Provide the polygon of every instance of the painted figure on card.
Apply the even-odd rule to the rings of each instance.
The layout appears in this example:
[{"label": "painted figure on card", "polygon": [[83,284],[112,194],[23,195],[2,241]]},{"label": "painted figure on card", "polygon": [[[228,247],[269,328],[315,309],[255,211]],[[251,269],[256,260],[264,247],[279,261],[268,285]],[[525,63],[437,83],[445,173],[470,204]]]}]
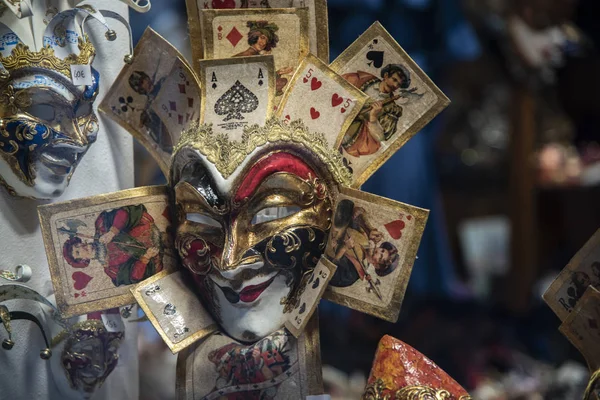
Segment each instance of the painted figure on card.
[{"label": "painted figure on card", "polygon": [[338,287],[345,287],[353,285],[358,279],[369,281],[373,279],[368,270],[370,264],[377,276],[387,276],[397,267],[399,258],[398,251],[395,245],[389,242],[383,242],[383,234],[369,223],[365,209],[361,207],[356,207],[351,200],[343,199],[338,206],[334,217],[331,240],[325,255],[338,267],[329,284]]},{"label": "painted figure on card", "polygon": [[[271,54],[273,48],[277,47],[279,41],[279,37],[277,34],[279,28],[277,24],[266,21],[247,21],[247,27],[249,28],[248,37],[248,42],[249,48],[242,52],[236,54],[232,57],[241,57],[261,55],[267,55]],[[290,74],[294,71],[294,67],[284,67],[276,71],[276,91],[278,96],[282,94],[284,89],[288,82],[288,79],[283,77],[283,75]]]},{"label": "painted figure on card", "polygon": [[140,128],[145,128],[155,143],[164,151],[169,153],[172,152],[173,146],[172,140],[167,128],[157,113],[151,108],[152,104],[158,95],[166,78],[162,77],[157,82],[156,77],[152,78],[143,71],[134,71],[129,78],[129,85],[135,92],[146,97],[146,102],[141,112],[139,124]]},{"label": "painted figure on card", "polygon": [[380,149],[382,141],[387,141],[396,133],[398,121],[402,114],[404,109],[395,102],[401,96],[397,94],[397,90],[410,88],[411,80],[410,73],[404,66],[397,64],[390,64],[381,69],[380,78],[363,70],[342,75],[346,80],[369,96],[372,101],[359,115],[346,133],[342,145],[344,149],[350,156],[357,157],[374,154]]},{"label": "painted figure on card", "polygon": [[161,271],[163,267],[162,262],[163,247],[160,232],[144,205],[127,206],[101,213],[95,221],[95,233],[92,244],[83,242],[79,234],[71,237],[63,244],[63,258],[74,268],[86,268],[92,259],[98,260],[115,286],[128,285],[140,282]]},{"label": "painted figure on card", "polygon": [[588,274],[582,271],[577,271],[572,273],[571,280],[572,287],[571,285],[567,290],[567,294],[569,298],[568,302],[571,308],[574,308],[578,301],[583,295],[588,287],[592,282]]}]

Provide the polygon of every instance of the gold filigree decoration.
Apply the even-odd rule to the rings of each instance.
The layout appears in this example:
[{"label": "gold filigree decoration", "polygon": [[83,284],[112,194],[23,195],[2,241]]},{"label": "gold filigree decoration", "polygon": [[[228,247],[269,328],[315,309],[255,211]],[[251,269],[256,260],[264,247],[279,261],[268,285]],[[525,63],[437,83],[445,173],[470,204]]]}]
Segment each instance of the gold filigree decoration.
[{"label": "gold filigree decoration", "polygon": [[22,43],[18,43],[12,51],[10,55],[6,57],[0,57],[0,61],[6,70],[11,71],[17,70],[22,68],[37,67],[53,70],[71,78],[71,65],[86,65],[91,64],[96,53],[95,49],[86,34],[83,39],[80,36],[78,46],[80,51],[79,54],[71,54],[63,59],[58,58],[55,54],[54,49],[48,45],[44,47],[38,52],[31,51],[28,46]]},{"label": "gold filigree decoration", "polygon": [[323,134],[309,131],[301,121],[295,121],[289,124],[284,123],[275,118],[270,118],[264,126],[253,125],[245,129],[241,141],[237,142],[230,141],[227,134],[213,132],[212,125],[193,125],[182,133],[181,138],[173,153],[175,156],[182,148],[194,148],[207,157],[208,161],[214,164],[218,171],[227,179],[254,150],[264,145],[285,142],[302,147],[314,154],[324,163],[335,180],[338,184],[348,186],[351,182],[352,175],[343,164],[341,154],[336,150],[330,147]]},{"label": "gold filigree decoration", "polygon": [[[405,387],[396,391],[395,393],[384,393],[385,391],[389,391],[386,387],[382,379],[377,379],[376,381],[366,387],[362,400],[452,400],[453,398],[450,392],[444,389],[436,389],[425,386],[413,386]],[[473,400],[469,395],[461,396],[461,397],[457,400]]]}]

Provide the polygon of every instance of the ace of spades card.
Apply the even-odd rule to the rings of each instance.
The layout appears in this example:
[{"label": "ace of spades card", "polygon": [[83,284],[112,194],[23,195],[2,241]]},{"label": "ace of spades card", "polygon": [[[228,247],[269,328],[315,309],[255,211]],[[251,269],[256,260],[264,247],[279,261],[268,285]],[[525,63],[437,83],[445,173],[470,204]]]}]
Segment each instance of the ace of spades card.
[{"label": "ace of spades card", "polygon": [[310,53],[303,61],[296,72],[283,96],[276,115],[285,122],[289,122],[299,119],[313,132],[322,132],[331,147],[336,148],[340,146],[343,135],[360,112],[368,97],[334,72],[320,60]]},{"label": "ace of spades card", "polygon": [[559,329],[580,352],[585,358],[592,372],[600,368],[600,329],[600,291],[591,286],[587,288],[577,305],[565,320]]},{"label": "ace of spades card", "polygon": [[543,299],[563,322],[576,306],[587,289],[590,285],[600,289],[600,231],[599,229],[576,254],[553,282],[543,295]]},{"label": "ace of spades card", "polygon": [[200,76],[203,100],[200,121],[205,124],[212,124],[220,131],[225,131],[232,140],[241,140],[244,128],[255,124],[263,125],[270,115],[274,105],[275,83],[274,62],[272,56],[255,56],[212,60],[200,60]]},{"label": "ace of spades card", "polygon": [[342,153],[353,174],[352,187],[360,187],[380,166],[449,104],[449,100],[398,44],[380,23],[376,22],[335,60],[330,65],[331,69],[340,75],[370,97],[370,100],[346,133],[342,141]]},{"label": "ace of spades card", "polygon": [[200,88],[198,79],[179,52],[163,38],[150,28],[147,28],[135,49],[132,64],[126,64],[99,106],[100,111],[109,115],[144,145],[159,164],[163,173],[167,174],[172,151],[179,139],[182,130],[191,123],[199,120],[199,113],[193,111],[199,109],[200,97]]},{"label": "ace of spades card", "polygon": [[290,313],[285,323],[285,327],[297,338],[301,335],[313,314],[317,309],[318,304],[323,294],[336,270],[337,266],[322,256],[317,265],[311,273],[307,275],[307,278],[301,282],[302,287],[299,298],[294,308]]},{"label": "ace of spades card", "polygon": [[350,188],[342,188],[338,197],[326,249],[324,254],[337,268],[324,295],[325,299],[392,322],[396,322],[428,216],[429,211]]},{"label": "ace of spades card", "polygon": [[304,8],[297,9],[229,9],[201,10],[202,26],[202,36],[205,59],[217,59],[263,55],[270,55],[274,57],[275,70],[276,96],[281,96],[298,65],[308,53],[308,11]]}]

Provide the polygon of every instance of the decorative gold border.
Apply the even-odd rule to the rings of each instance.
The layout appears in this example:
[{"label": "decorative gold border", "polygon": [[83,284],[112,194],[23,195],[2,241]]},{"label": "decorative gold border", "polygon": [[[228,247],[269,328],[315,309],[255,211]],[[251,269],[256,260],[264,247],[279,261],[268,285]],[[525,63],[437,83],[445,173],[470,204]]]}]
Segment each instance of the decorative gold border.
[{"label": "decorative gold border", "polygon": [[[297,341],[298,359],[301,366],[300,370],[300,382],[305,382],[308,386],[304,389],[308,392],[303,396],[324,394],[323,386],[321,356],[320,345],[319,322],[317,313],[312,317],[307,325],[303,335]],[[189,386],[187,368],[191,357],[200,343],[194,346],[190,346],[180,352],[177,359],[176,368],[176,396],[177,400],[187,400],[192,396],[188,396],[187,389]],[[302,395],[302,389],[298,390]],[[193,374],[191,380],[193,383]]]},{"label": "decorative gold border", "polygon": [[[570,314],[572,315],[574,310],[570,313],[563,308],[556,300],[555,297],[564,284],[565,280],[570,280],[570,274],[579,269],[579,267],[588,256],[591,253],[600,248],[600,228],[594,234],[574,256],[551,284],[542,297],[546,303],[559,318],[564,323]],[[581,298],[578,302],[581,302]]]},{"label": "decorative gold border", "polygon": [[317,298],[313,303],[311,309],[307,312],[305,312],[304,320],[309,322],[302,324],[301,328],[297,329],[294,324],[290,321],[290,317],[294,314],[293,310],[290,315],[286,320],[284,324],[285,328],[297,338],[299,338],[306,328],[311,322],[311,318],[317,309],[324,292],[325,291],[337,268],[337,266],[322,256],[319,261],[319,262],[315,268],[315,270],[319,267],[318,264],[323,264],[326,269],[329,270],[329,276],[320,289]]},{"label": "decorative gold border", "polygon": [[298,68],[297,68],[282,97],[276,113],[276,118],[281,118],[283,114],[285,106],[295,86],[304,70],[309,64],[313,64],[328,77],[333,80],[344,89],[350,92],[352,96],[356,98],[357,106],[350,112],[337,137],[332,148],[336,149],[340,147],[346,132],[356,117],[358,116],[369,97],[335,72],[326,64],[322,60],[310,53],[303,59],[303,60]]},{"label": "decorative gold border", "polygon": [[207,9],[201,10],[200,15],[201,24],[204,29],[202,37],[203,53],[205,59],[214,59],[214,35],[213,22],[215,18],[223,16],[237,16],[241,19],[247,16],[258,16],[264,19],[268,19],[273,16],[280,15],[296,15],[300,23],[300,43],[298,63],[309,53],[308,24],[308,8],[266,8],[264,9]]},{"label": "decorative gold border", "polygon": [[188,19],[188,30],[190,41],[192,57],[192,66],[195,72],[199,75],[200,71],[199,61],[203,58],[202,37],[202,32],[200,22],[200,16],[198,4],[198,0],[185,0]]},{"label": "decorative gold border", "polygon": [[87,302],[73,305],[69,304],[63,292],[63,286],[61,270],[58,263],[58,258],[55,252],[50,221],[53,215],[83,207],[91,207],[101,205],[105,203],[151,196],[168,196],[168,186],[152,186],[131,189],[58,203],[38,206],[38,213],[44,244],[57,304],[61,317],[67,318],[135,303],[133,295],[127,293],[122,295]]},{"label": "decorative gold border", "polygon": [[135,300],[142,309],[154,327],[173,354],[176,354],[199,340],[204,338],[218,330],[217,324],[213,324],[199,331],[194,333],[182,341],[177,343],[173,343],[164,331],[156,317],[152,312],[145,301],[141,292],[142,288],[179,271],[161,271],[161,272],[141,282],[134,287],[131,287],[130,290]]},{"label": "decorative gold border", "polygon": [[274,59],[272,55],[265,55],[263,56],[257,56],[241,57],[221,59],[200,60],[198,61],[202,94],[200,121],[200,125],[204,123],[206,106],[206,93],[208,77],[206,75],[206,69],[208,68],[226,65],[232,65],[262,63],[267,65],[269,76],[269,91],[266,117],[265,122],[271,115],[274,107],[274,103],[276,88],[275,72]]},{"label": "decorative gold border", "polygon": [[392,156],[397,151],[409,140],[422,129],[445,108],[450,104],[450,100],[446,96],[402,48],[379,22],[376,22],[369,28],[336,59],[330,64],[330,68],[336,72],[338,72],[353,59],[355,55],[372,41],[375,37],[380,36],[404,59],[406,64],[424,83],[434,94],[438,99],[436,103],[424,114],[418,119],[396,140],[392,141],[387,149],[378,155],[371,163],[353,182],[352,187],[358,188]]},{"label": "decorative gold border", "polygon": [[312,0],[314,4],[315,19],[317,44],[317,56],[326,63],[330,62],[329,33],[327,0]]},{"label": "decorative gold border", "polygon": [[[168,177],[171,155],[167,157],[163,158],[159,152],[154,149],[147,137],[147,135],[143,134],[125,120],[114,116],[110,108],[109,100],[118,95],[117,90],[117,85],[113,84],[99,105],[98,110],[102,113],[125,129],[146,148],[159,165],[165,177]],[[135,48],[133,60],[131,64],[125,64],[123,68],[117,77],[114,82],[120,82],[125,81],[126,77],[131,74],[133,68],[135,63],[135,55],[138,50],[146,46],[146,42],[152,42],[157,39],[167,45],[161,49],[173,54],[174,61],[173,66],[178,58],[200,90],[200,82],[197,75],[192,69],[181,53],[165,39],[150,27],[147,27]]]},{"label": "decorative gold border", "polygon": [[393,323],[397,322],[403,300],[424,230],[428,219],[429,211],[424,209],[399,202],[350,188],[343,187],[340,191],[342,195],[386,207],[391,207],[397,209],[403,209],[407,213],[411,214],[415,220],[414,233],[414,238],[409,244],[405,254],[403,265],[399,266],[401,273],[396,278],[397,285],[393,293],[390,303],[382,306],[378,306],[353,298],[335,292],[330,285],[322,297],[333,302],[377,317]]}]

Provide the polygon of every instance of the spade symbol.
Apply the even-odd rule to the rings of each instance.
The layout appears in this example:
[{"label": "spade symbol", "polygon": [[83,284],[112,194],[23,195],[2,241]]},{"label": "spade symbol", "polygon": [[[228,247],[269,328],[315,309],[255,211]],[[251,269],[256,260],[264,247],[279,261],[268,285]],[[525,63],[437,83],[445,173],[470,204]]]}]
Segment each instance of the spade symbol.
[{"label": "spade symbol", "polygon": [[312,288],[315,289],[320,285],[320,278],[317,278],[312,285]]},{"label": "spade symbol", "polygon": [[306,310],[306,303],[303,303],[300,308],[298,312],[299,314],[303,314]]},{"label": "spade symbol", "polygon": [[212,86],[213,89],[216,89],[217,88],[217,84],[215,83],[213,83]]},{"label": "spade symbol", "polygon": [[314,271],[310,276],[309,280],[308,280],[307,284],[311,284],[314,278]]},{"label": "spade symbol", "polygon": [[367,59],[371,61],[371,62],[367,64],[370,66],[373,64],[376,68],[380,68],[383,64],[384,52],[382,51],[369,51],[366,56]]},{"label": "spade symbol", "polygon": [[264,80],[259,80],[258,85],[261,86],[262,86],[264,82],[262,81]]},{"label": "spade symbol", "polygon": [[378,39],[374,39],[373,42],[373,44],[377,44],[378,43]]},{"label": "spade symbol", "polygon": [[353,173],[353,168],[351,167],[351,163],[348,159],[344,157],[343,159],[343,163],[345,167],[349,170],[350,173]]},{"label": "spade symbol", "polygon": [[259,102],[258,98],[249,90],[237,80],[231,88],[226,91],[217,101],[214,108],[216,115],[225,116],[224,121],[228,121],[232,119],[243,120],[244,118],[243,113],[250,113],[254,111],[258,108]]}]

